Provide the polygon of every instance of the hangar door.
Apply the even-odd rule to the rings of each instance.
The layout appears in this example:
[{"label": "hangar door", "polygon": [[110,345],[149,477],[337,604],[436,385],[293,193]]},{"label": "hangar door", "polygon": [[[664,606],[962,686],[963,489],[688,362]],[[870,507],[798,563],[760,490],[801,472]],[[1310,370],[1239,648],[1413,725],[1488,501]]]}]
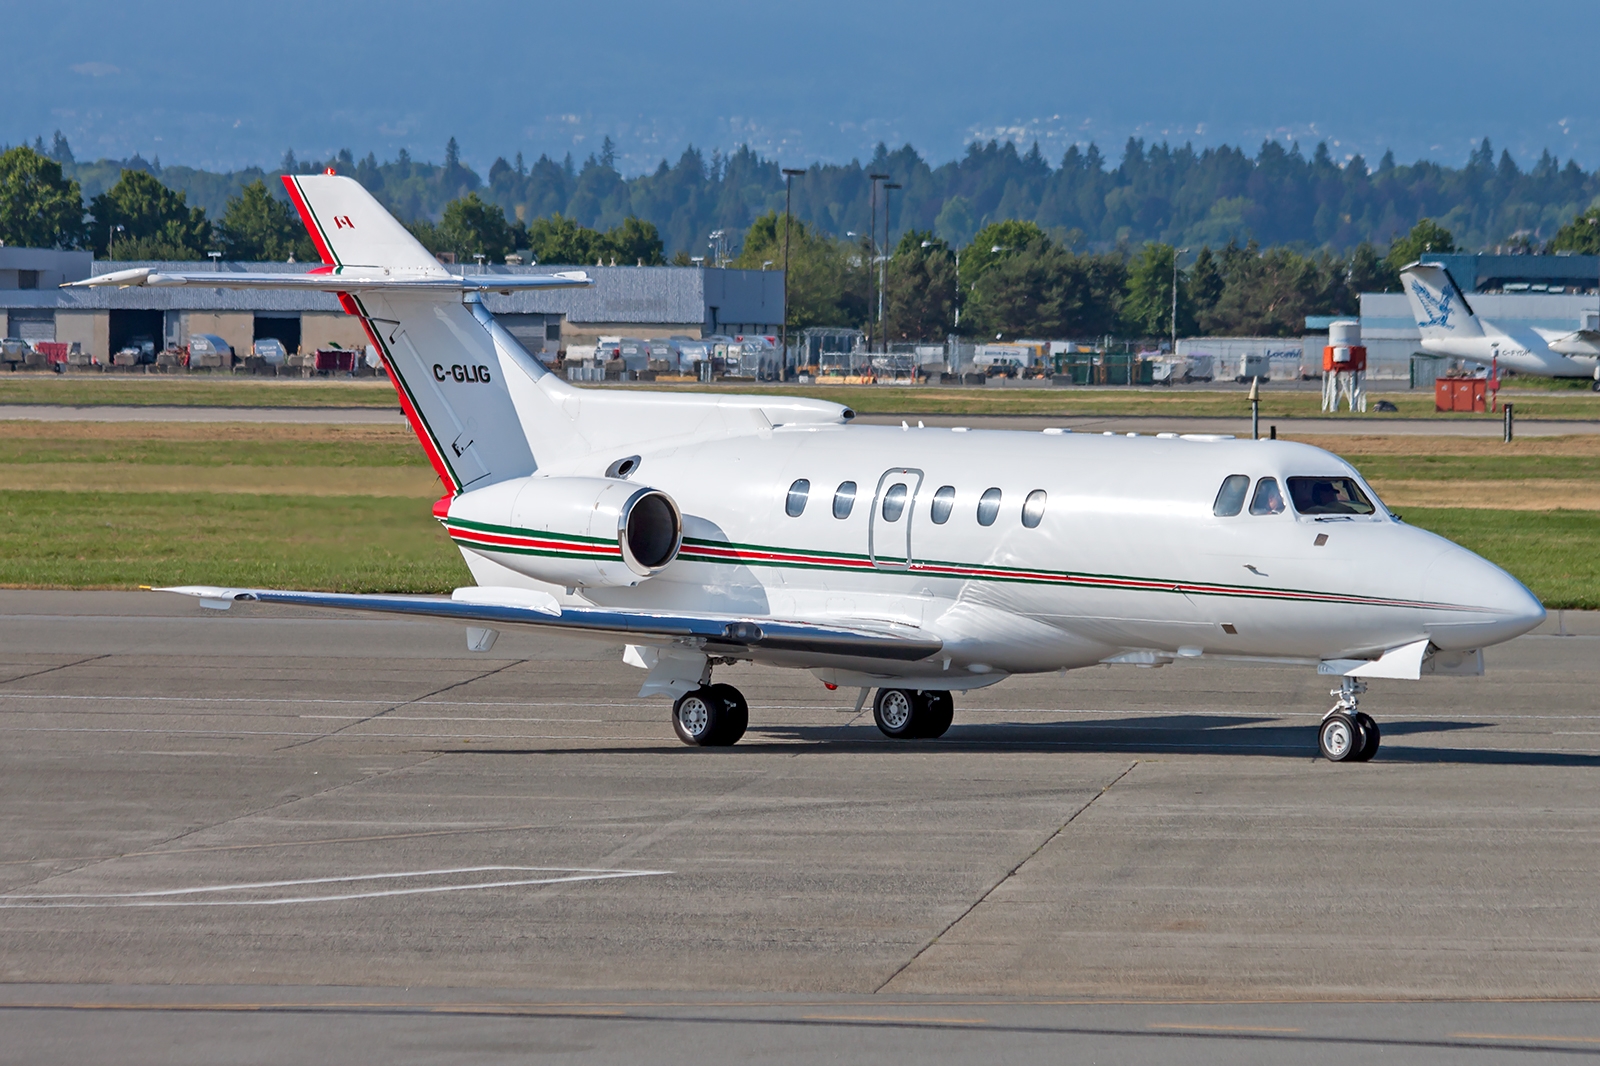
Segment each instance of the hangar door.
[{"label": "hangar door", "polygon": [[254,317],[253,341],[269,338],[278,340],[290,354],[297,354],[301,345],[302,325],[300,316],[268,316],[259,314]]},{"label": "hangar door", "polygon": [[46,341],[52,342],[56,339],[54,310],[46,309],[13,309],[9,312],[7,333],[8,337],[34,343]]}]

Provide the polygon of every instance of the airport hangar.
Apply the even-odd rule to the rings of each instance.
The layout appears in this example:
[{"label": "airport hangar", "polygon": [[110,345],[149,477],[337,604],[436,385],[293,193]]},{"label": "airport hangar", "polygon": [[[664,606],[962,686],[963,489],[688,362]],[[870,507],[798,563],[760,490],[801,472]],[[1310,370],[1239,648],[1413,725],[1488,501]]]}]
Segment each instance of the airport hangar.
[{"label": "airport hangar", "polygon": [[[59,289],[61,282],[137,267],[195,270],[196,263],[95,261],[89,252],[0,247],[0,314],[4,315],[4,336],[30,341],[78,342],[81,352],[102,361],[134,340],[151,340],[158,348],[183,346],[194,332],[220,335],[243,357],[258,338],[275,337],[291,352],[333,347],[360,348],[368,342],[357,320],[343,313],[335,296],[327,293],[197,288]],[[783,319],[783,276],[781,272],[698,267],[539,266],[486,266],[489,274],[546,274],[563,270],[584,270],[595,280],[593,287],[486,295],[486,307],[531,351],[552,359],[569,344],[594,344],[602,334],[644,338],[725,334],[775,334]],[[320,264],[217,262],[217,272],[306,272]]]}]

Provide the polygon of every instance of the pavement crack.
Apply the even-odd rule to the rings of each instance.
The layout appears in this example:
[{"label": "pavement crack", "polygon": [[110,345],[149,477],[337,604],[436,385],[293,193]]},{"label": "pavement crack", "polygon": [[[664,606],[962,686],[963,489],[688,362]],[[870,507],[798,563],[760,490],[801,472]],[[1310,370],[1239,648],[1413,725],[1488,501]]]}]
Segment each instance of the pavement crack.
[{"label": "pavement crack", "polygon": [[86,658],[5,679],[0,684],[7,684],[26,679],[35,677],[110,657],[109,653],[85,657]]},{"label": "pavement crack", "polygon": [[1017,874],[1020,869],[1062,835],[1069,826],[1130,773],[1139,764],[1136,760],[1114,777],[1032,850],[1017,862],[973,901],[968,907],[939,931],[872,991],[875,995],[883,992],[885,988],[909,968],[944,936],[980,906],[1003,884]]},{"label": "pavement crack", "polygon": [[367,724],[392,712],[427,700],[442,694],[487,678],[528,661],[524,659],[510,661],[477,675],[456,681],[410,699],[402,701],[328,731],[316,734],[279,747],[275,751],[287,751],[338,735],[347,730]]}]

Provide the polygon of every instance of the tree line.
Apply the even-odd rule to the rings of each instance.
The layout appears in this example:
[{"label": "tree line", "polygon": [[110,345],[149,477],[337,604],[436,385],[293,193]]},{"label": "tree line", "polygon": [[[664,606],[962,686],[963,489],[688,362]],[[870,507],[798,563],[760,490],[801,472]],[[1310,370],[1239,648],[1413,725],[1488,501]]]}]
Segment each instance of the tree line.
[{"label": "tree line", "polygon": [[[972,221],[950,222],[969,202],[959,195],[945,200],[928,227],[902,229],[887,260],[884,332],[889,340],[931,340],[956,331],[969,336],[1160,336],[1172,329],[1174,281],[1179,333],[1289,335],[1301,331],[1305,314],[1355,314],[1357,293],[1395,288],[1398,268],[1423,251],[1457,251],[1450,212],[1409,225],[1386,241],[1361,240],[1349,247],[1265,246],[1255,235],[1197,242],[1198,256],[1175,272],[1176,246],[1169,240],[1091,242],[1081,228],[1050,227],[1027,217],[987,221],[959,240]],[[520,249],[547,264],[662,264],[677,237],[631,210],[641,188],[665,202],[696,199],[693,161],[630,181],[620,179],[606,146],[579,171],[542,157],[533,167],[497,160],[486,185],[463,163],[452,138],[442,166],[414,162],[404,153],[387,165],[341,153],[333,160],[302,163],[288,154],[279,173],[346,172],[371,187],[434,253],[498,261]],[[29,246],[92,247],[99,256],[118,259],[199,259],[214,250],[233,260],[313,259],[309,239],[273,177],[260,172],[225,197],[215,223],[156,162],[124,167],[85,203],[69,145],[58,133],[53,145],[18,146],[0,154],[0,239]],[[855,231],[838,232],[850,211],[833,212],[831,227],[797,211],[790,232],[790,324],[876,327],[874,251]],[[751,217],[751,212],[772,197],[760,191],[768,162],[743,149],[709,167],[723,186],[713,217],[748,217],[735,266],[760,269],[782,261],[782,216],[774,205]],[[1542,251],[1600,252],[1600,204],[1556,226]],[[1174,170],[1174,153],[1131,145],[1120,171]],[[956,169],[982,157],[1036,169],[1038,153],[976,145]],[[1255,169],[1302,165],[1326,171],[1325,151],[1295,165],[1296,152],[1274,156],[1268,143]],[[849,168],[815,166],[796,182],[797,207],[801,188],[846,176]],[[1458,185],[1493,159],[1485,143],[1461,172],[1433,167]],[[1551,172],[1582,190],[1594,180],[1570,164]],[[1090,149],[1071,170],[1105,174]],[[870,166],[894,175],[891,153],[881,152]],[[572,179],[571,195],[555,195],[556,171]],[[1516,167],[1503,152],[1498,170],[1514,186]],[[1013,181],[997,203],[1023,203]],[[898,153],[911,174],[920,162],[907,148]],[[689,249],[679,246],[670,261],[689,265]],[[1055,177],[1069,172],[1073,148]],[[434,219],[429,207],[447,192]],[[504,207],[505,198],[535,200]]]}]

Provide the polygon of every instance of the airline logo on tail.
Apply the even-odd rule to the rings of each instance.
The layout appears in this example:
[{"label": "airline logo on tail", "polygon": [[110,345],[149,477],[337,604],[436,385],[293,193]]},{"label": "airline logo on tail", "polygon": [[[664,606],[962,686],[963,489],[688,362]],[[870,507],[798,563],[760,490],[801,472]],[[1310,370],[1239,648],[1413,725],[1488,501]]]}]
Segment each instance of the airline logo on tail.
[{"label": "airline logo on tail", "polygon": [[1411,284],[1412,290],[1427,317],[1418,317],[1418,325],[1425,328],[1433,327],[1452,329],[1450,317],[1455,311],[1452,293],[1447,290],[1436,293],[1430,291],[1417,280],[1412,279]]}]

